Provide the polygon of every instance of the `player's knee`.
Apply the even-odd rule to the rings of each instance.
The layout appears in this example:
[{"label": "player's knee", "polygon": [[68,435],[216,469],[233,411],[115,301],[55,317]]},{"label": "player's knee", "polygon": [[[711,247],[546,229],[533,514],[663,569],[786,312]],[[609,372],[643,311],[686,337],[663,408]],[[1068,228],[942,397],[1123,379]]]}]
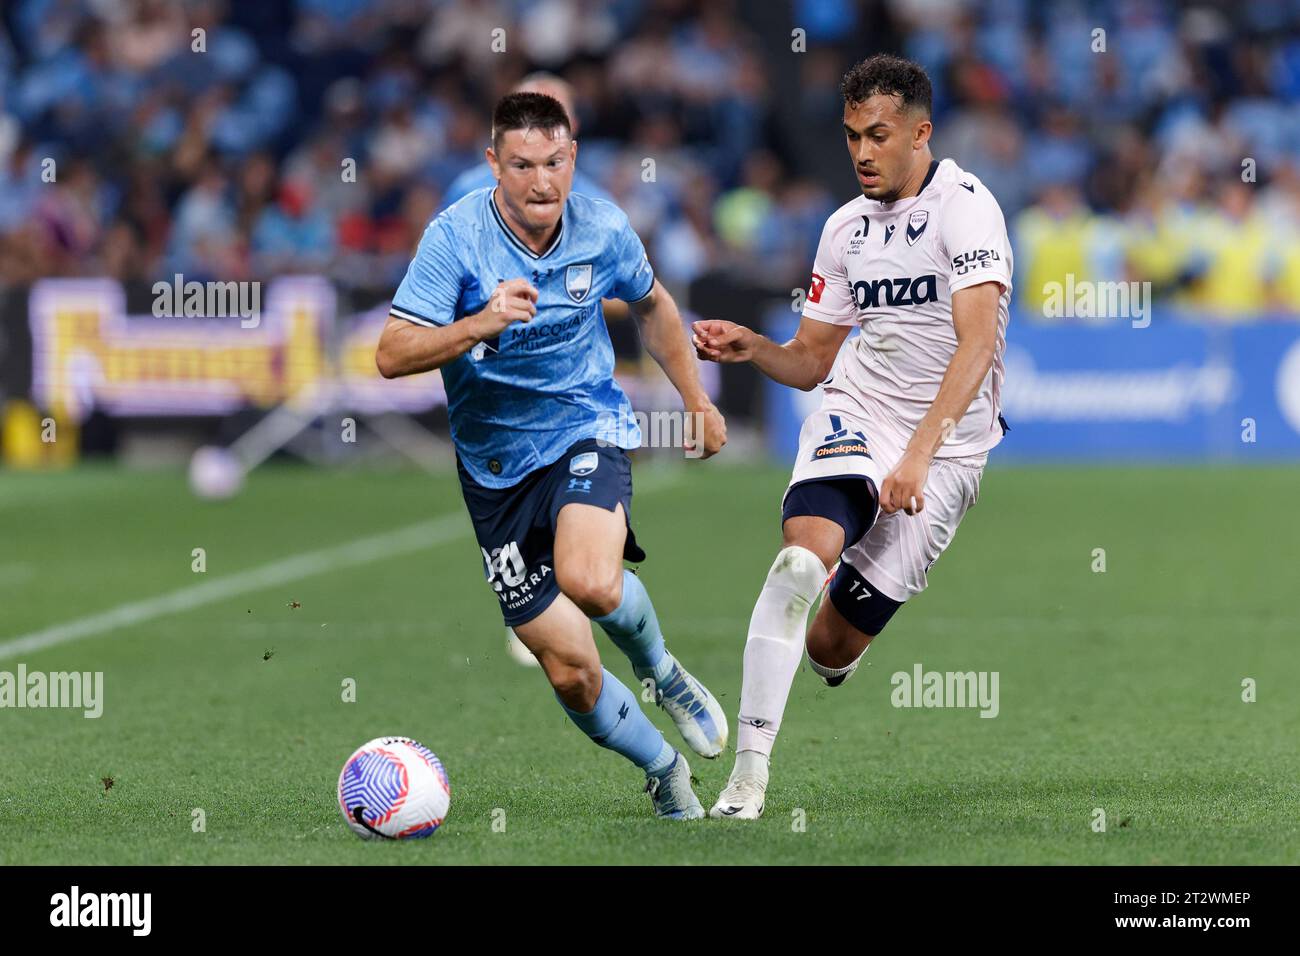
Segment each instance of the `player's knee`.
[{"label": "player's knee", "polygon": [[779,552],[770,569],[767,581],[768,585],[789,591],[806,599],[810,605],[825,582],[827,573],[826,562],[815,552],[799,545],[789,545]]},{"label": "player's knee", "polygon": [[586,567],[579,570],[557,568],[557,581],[562,592],[589,617],[600,617],[613,613],[620,605],[622,598],[622,570],[620,566],[616,572]]},{"label": "player's knee", "polygon": [[783,550],[794,548],[811,553],[820,561],[823,567],[828,569],[833,566],[838,559],[843,546],[843,540],[837,527],[829,522],[811,517],[796,517],[783,523]]},{"label": "player's knee", "polygon": [[806,481],[787,490],[782,506],[784,544],[804,547],[816,554],[828,569],[839,559],[841,551],[857,542],[870,528],[875,519],[878,499],[874,482],[870,478],[842,477],[842,478]]}]

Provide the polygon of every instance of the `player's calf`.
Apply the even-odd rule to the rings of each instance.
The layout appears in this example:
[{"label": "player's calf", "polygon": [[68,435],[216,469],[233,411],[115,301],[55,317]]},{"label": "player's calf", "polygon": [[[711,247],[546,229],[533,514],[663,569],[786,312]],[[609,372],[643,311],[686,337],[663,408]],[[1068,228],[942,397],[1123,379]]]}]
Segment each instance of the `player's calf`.
[{"label": "player's calf", "polygon": [[548,679],[557,697],[565,707],[581,711],[590,710],[594,705],[601,687],[601,669],[598,661],[593,665],[586,663],[575,664],[556,660],[551,656],[541,662]]},{"label": "player's calf", "polygon": [[537,617],[515,626],[515,633],[536,658],[562,705],[576,711],[588,711],[594,706],[601,689],[601,662],[591,635],[587,618],[569,601],[560,595]]},{"label": "player's calf", "polygon": [[902,604],[884,595],[847,562],[841,562],[828,588],[827,599],[823,601],[806,638],[807,659],[812,670],[829,686],[838,686],[852,676],[874,637],[879,633]]}]

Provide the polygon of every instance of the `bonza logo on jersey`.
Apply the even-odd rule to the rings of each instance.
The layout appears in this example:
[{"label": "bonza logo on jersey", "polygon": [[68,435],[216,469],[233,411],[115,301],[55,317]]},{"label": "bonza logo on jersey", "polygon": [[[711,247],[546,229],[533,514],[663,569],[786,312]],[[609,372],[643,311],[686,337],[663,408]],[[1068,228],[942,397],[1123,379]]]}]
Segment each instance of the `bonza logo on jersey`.
[{"label": "bonza logo on jersey", "polygon": [[854,283],[852,289],[856,305],[860,309],[877,309],[882,303],[886,306],[916,306],[937,300],[937,276],[932,273],[914,278],[904,277],[869,281],[861,280]]},{"label": "bonza logo on jersey", "polygon": [[497,594],[498,598],[511,611],[525,605],[535,597],[535,590],[552,571],[544,562],[533,573],[528,570],[516,540],[502,547],[494,549],[489,553],[485,548],[480,547],[485,564],[487,580]]}]

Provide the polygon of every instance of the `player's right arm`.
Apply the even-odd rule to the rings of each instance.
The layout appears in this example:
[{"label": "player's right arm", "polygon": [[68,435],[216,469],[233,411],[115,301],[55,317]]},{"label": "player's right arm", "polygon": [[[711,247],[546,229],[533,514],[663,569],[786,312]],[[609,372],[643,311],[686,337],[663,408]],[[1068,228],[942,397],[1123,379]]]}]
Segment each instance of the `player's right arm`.
[{"label": "player's right arm", "polygon": [[856,221],[857,216],[847,221],[838,213],[827,221],[821,235],[800,326],[794,339],[781,345],[745,327],[722,321],[704,321],[693,324],[694,344],[701,359],[727,363],[749,361],[770,378],[782,384],[806,391],[812,390],[828,377],[840,348],[857,321],[857,307],[842,259],[844,222]]},{"label": "player's right arm", "polygon": [[403,279],[393,297],[388,322],[379,340],[375,362],[382,376],[392,378],[440,368],[474,348],[479,342],[495,338],[506,326],[516,321],[529,321],[536,313],[537,291],[523,278],[500,282],[480,312],[468,315],[460,314],[463,292],[473,279],[460,255],[470,240],[452,215],[444,212],[428,225]]},{"label": "player's right arm", "polygon": [[827,378],[840,348],[850,331],[848,326],[831,324],[805,315],[793,340],[780,344],[744,326],[721,320],[704,320],[693,323],[693,341],[699,358],[722,363],[751,362],[763,373],[779,383],[806,391],[811,390]]},{"label": "player's right arm", "polygon": [[378,342],[376,363],[382,377],[393,378],[438,369],[469,351],[479,342],[494,338],[507,326],[516,321],[528,322],[536,315],[537,290],[524,279],[511,279],[498,285],[483,310],[444,325],[423,325],[391,314]]}]

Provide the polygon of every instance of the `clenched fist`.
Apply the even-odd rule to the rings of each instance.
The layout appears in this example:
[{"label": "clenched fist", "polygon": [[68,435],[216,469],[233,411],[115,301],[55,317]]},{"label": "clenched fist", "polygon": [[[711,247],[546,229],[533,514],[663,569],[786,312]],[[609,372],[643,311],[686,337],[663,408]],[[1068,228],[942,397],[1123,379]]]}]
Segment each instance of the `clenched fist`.
[{"label": "clenched fist", "polygon": [[481,340],[493,338],[513,322],[528,322],[537,314],[538,291],[524,279],[516,278],[498,284],[484,309],[472,317],[476,328],[476,336]]},{"label": "clenched fist", "polygon": [[[692,453],[691,457],[708,458],[717,453],[726,443],[726,427],[724,418],[717,408],[710,404],[688,409],[685,431],[685,450]],[[697,423],[703,434],[697,434]]]},{"label": "clenched fist", "polygon": [[900,461],[885,478],[880,489],[880,510],[888,514],[901,510],[910,515],[919,514],[925,507],[924,491],[931,462],[925,456],[914,452],[906,452]]}]

